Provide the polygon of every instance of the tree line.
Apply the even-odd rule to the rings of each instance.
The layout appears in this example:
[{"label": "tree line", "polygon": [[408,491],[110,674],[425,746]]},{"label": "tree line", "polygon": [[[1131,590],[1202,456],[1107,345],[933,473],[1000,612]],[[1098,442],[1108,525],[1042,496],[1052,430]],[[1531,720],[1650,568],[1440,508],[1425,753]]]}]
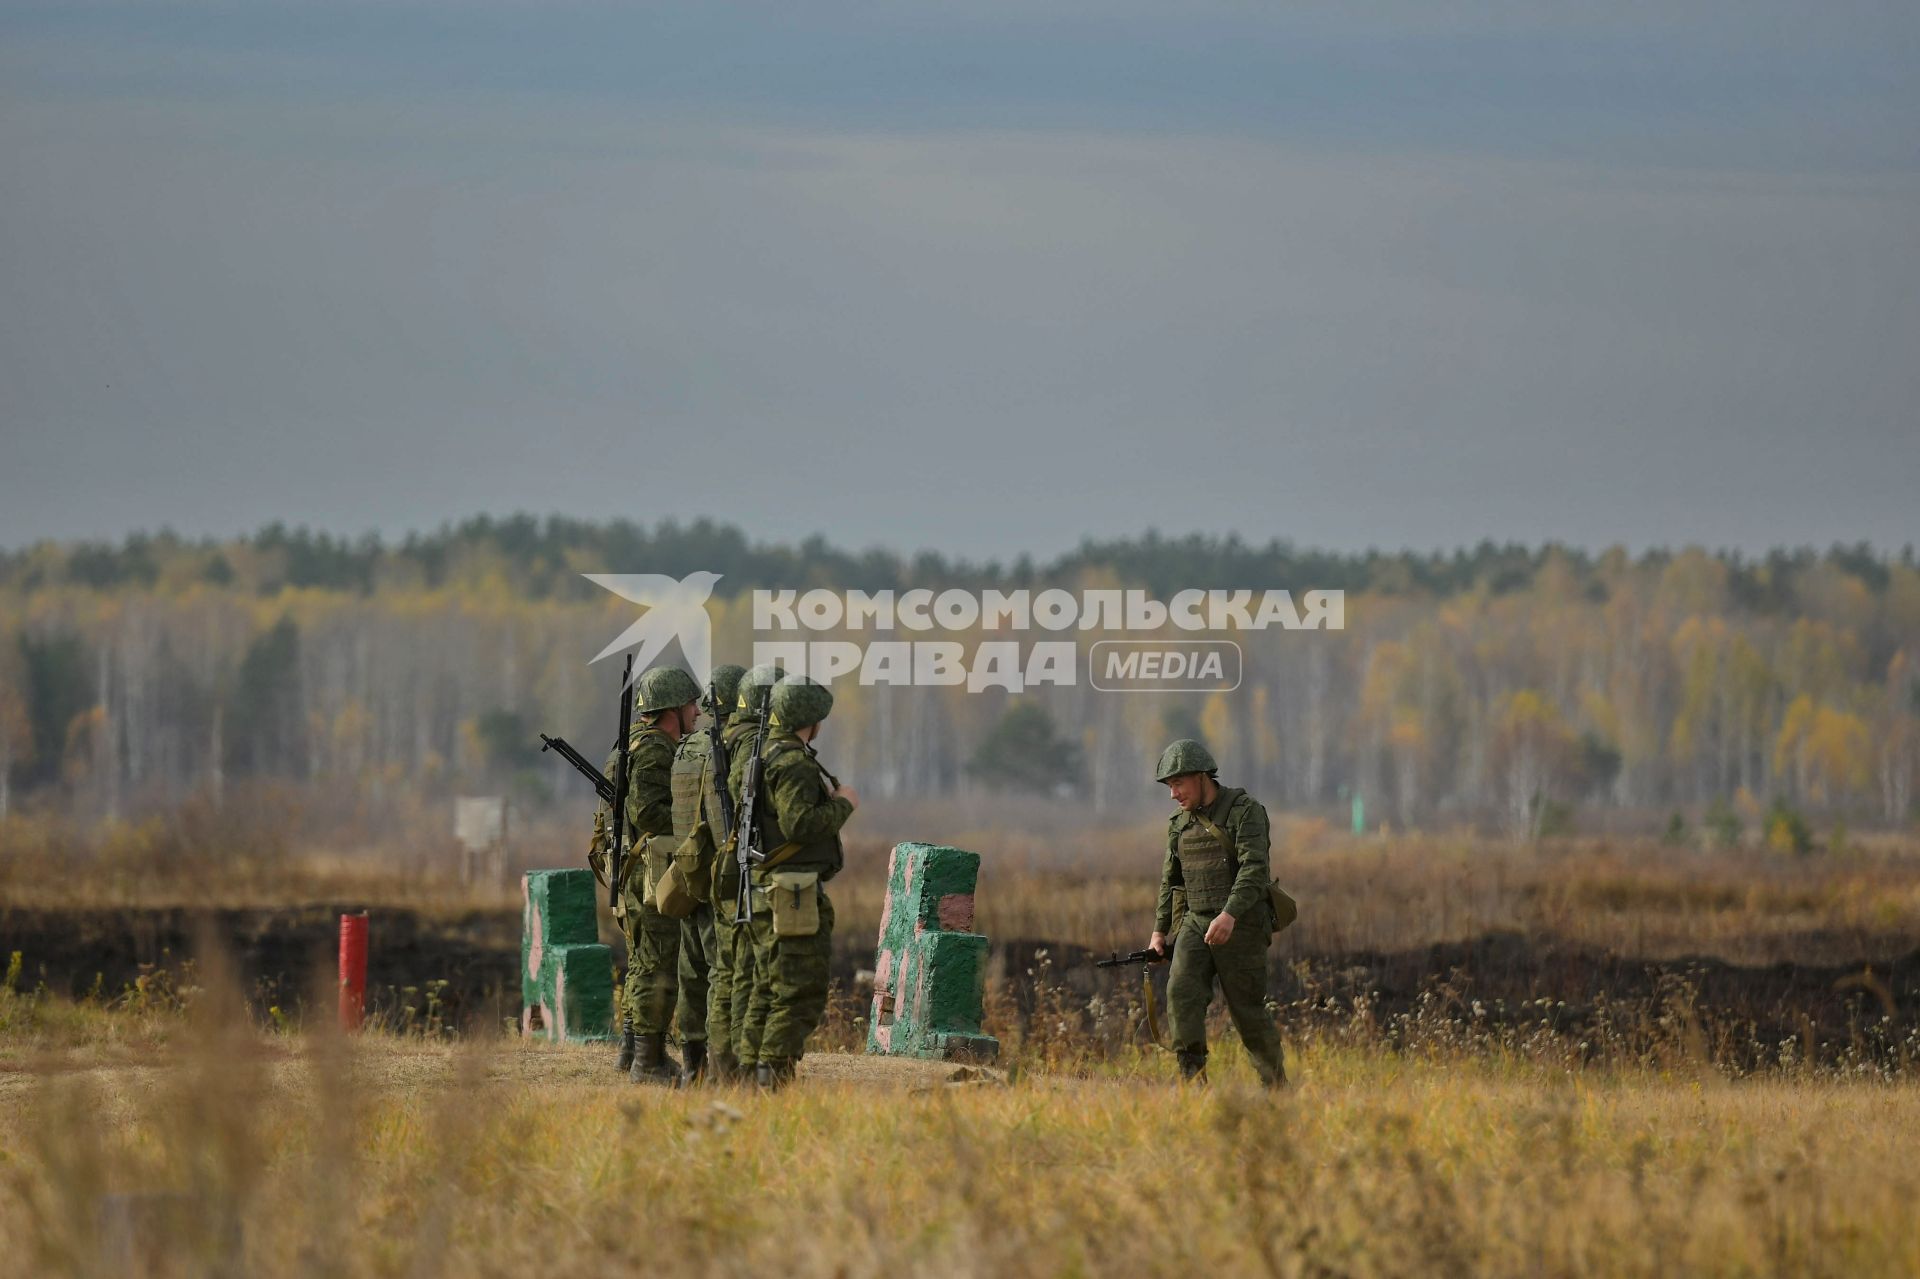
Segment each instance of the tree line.
[{"label": "tree line", "polygon": [[1465,822],[1526,832],[1585,822],[1699,823],[1776,804],[1861,824],[1911,823],[1920,751],[1920,573],[1911,546],[1894,555],[1863,546],[1739,553],[1484,545],[1450,552],[1336,553],[1202,536],[1093,542],[1047,562],[973,563],[933,555],[753,544],[737,529],[705,521],[651,526],[525,517],[474,520],[392,543],[275,527],[224,542],[143,535],[115,545],[46,542],[0,555],[0,808],[33,802],[126,812],[250,777],[333,784],[361,794],[508,790],[535,805],[573,785],[533,737],[540,728],[595,745],[610,732],[614,671],[585,661],[632,619],[632,607],[581,579],[583,571],[722,572],[712,609],[718,661],[749,657],[750,588],[1142,588],[1164,599],[1186,588],[1346,590],[1345,631],[1244,635],[1245,673],[1237,690],[1207,695],[1101,693],[1086,682],[1022,693],[836,685],[835,766],[886,796],[1025,787],[1108,812],[1155,804],[1150,761],[1168,736],[1203,736],[1232,776],[1289,808],[1343,813],[1357,795],[1373,818],[1411,827]]},{"label": "tree line", "polygon": [[[870,591],[936,584],[1007,589],[1070,582],[1095,572],[1166,594],[1185,588],[1304,587],[1385,595],[1525,592],[1546,567],[1571,576],[1580,593],[1602,601],[1618,577],[1624,552],[1486,541],[1456,550],[1339,552],[1301,548],[1280,537],[1255,546],[1236,535],[1166,537],[1152,530],[1137,538],[1086,542],[1049,560],[973,561],[932,552],[848,551],[817,535],[794,545],[752,543],[738,527],[705,519],[643,526],[625,518],[600,522],[519,514],[507,517],[479,516],[390,542],[374,533],[352,538],[276,522],[245,538],[194,540],[168,532],[132,534],[118,543],[45,541],[0,554],[0,590],[27,592],[66,585],[106,590],[174,588],[197,582],[263,596],[299,588],[368,595],[396,589],[440,590],[499,576],[519,597],[584,601],[595,591],[579,574],[633,564],[679,577],[700,569],[723,575],[716,592],[725,599],[758,588],[819,586]],[[1912,543],[1889,555],[1863,542],[1852,546],[1777,548],[1759,556],[1721,550],[1729,600],[1742,611],[1776,615],[1796,609],[1801,578],[1837,568],[1877,595],[1886,591],[1894,568],[1917,568]],[[1655,547],[1629,561],[1635,569],[1659,570],[1677,553]]]}]

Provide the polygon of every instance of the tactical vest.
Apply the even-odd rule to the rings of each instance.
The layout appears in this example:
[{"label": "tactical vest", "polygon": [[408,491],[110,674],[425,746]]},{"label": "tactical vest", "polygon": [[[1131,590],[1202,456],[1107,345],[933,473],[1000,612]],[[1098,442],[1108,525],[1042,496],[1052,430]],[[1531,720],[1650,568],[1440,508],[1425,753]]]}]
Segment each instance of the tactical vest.
[{"label": "tactical vest", "polygon": [[[1239,868],[1235,850],[1215,837],[1203,824],[1190,815],[1185,815],[1186,827],[1179,833],[1175,848],[1179,860],[1188,911],[1208,920],[1226,907]],[[1244,790],[1222,788],[1220,797],[1228,801],[1217,809],[1224,818]],[[1231,836],[1223,821],[1219,821],[1222,832]]]},{"label": "tactical vest", "polygon": [[[830,879],[842,869],[845,860],[840,835],[836,832],[829,837],[803,845],[783,858],[780,867],[770,869],[819,871],[822,882]],[[789,842],[768,795],[764,793],[759,797],[761,829],[760,847],[767,850],[777,849]],[[775,761],[806,748],[800,743],[790,739],[770,742],[766,759],[767,770],[771,772]],[[822,799],[829,795],[826,772],[808,752],[808,760],[822,789]]]},{"label": "tactical vest", "polygon": [[683,740],[675,757],[670,782],[672,805],[673,834],[676,840],[684,840],[693,830],[701,816],[702,791],[711,758],[711,743],[705,734],[696,733]]}]

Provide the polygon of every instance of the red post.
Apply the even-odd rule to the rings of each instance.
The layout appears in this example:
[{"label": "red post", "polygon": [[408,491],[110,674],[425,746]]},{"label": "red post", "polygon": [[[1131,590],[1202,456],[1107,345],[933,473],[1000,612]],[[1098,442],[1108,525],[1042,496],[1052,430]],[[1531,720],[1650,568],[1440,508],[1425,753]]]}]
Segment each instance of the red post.
[{"label": "red post", "polygon": [[364,912],[356,915],[343,913],[340,918],[339,971],[339,1016],[341,1028],[349,1031],[358,1029],[363,1021],[366,983],[368,942],[368,915]]}]

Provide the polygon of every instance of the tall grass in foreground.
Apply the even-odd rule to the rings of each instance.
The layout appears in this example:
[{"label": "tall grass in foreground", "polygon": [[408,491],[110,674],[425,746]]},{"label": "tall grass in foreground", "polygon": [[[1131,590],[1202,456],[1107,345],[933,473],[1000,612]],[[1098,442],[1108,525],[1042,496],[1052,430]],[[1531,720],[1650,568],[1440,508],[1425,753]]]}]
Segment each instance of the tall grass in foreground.
[{"label": "tall grass in foreground", "polygon": [[945,1082],[945,1071],[875,1068],[865,1077],[825,1073],[817,1058],[796,1088],[775,1098],[717,1089],[675,1093],[616,1083],[601,1051],[476,1041],[448,1047],[395,1037],[277,1036],[200,1026],[189,1048],[146,1069],[51,1069],[0,1081],[0,1274],[570,1275],[647,1269],[712,1275],[1053,1274],[1913,1274],[1920,1266],[1910,1134],[1920,1126],[1920,1092],[1905,1084],[1845,1084],[1788,1075],[1737,1085],[1697,1072],[1563,1070],[1483,1057],[1405,1056],[1317,1040],[1291,1044],[1299,1086],[1281,1097],[1256,1092],[1237,1053],[1223,1053],[1211,1091],[1175,1087],[1157,1058],[1102,1079],[1021,1072],[1010,1084]]},{"label": "tall grass in foreground", "polygon": [[[1911,1274],[1920,1269],[1911,1133],[1920,1130],[1920,1092],[1910,1073],[1819,1070],[1791,1059],[1734,1083],[1697,1052],[1684,1016],[1651,1030],[1643,1051],[1590,1055],[1554,1039],[1532,1047],[1488,1036],[1448,1008],[1392,1028],[1359,1017],[1291,1037],[1292,1092],[1260,1093],[1231,1035],[1219,1037],[1208,1091],[1176,1086],[1167,1056],[1142,1044],[1135,1009],[1121,997],[1090,1007],[1039,972],[1034,1004],[1007,1016],[1007,1077],[954,1079],[949,1067],[813,1054],[789,1093],[641,1089],[614,1077],[606,1048],[553,1047],[479,1033],[460,1038],[261,1025],[212,946],[186,981],[75,1004],[4,988],[0,1002],[0,1275],[564,1275],[652,1270],[718,1275],[1401,1274]],[[821,1041],[829,1049],[858,1039],[857,1000],[843,998]]]}]

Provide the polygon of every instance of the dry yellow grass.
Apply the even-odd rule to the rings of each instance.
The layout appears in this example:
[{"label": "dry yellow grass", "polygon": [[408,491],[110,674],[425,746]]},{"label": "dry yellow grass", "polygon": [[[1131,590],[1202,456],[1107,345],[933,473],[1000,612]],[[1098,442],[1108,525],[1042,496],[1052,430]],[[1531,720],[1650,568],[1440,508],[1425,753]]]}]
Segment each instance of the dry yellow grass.
[{"label": "dry yellow grass", "polygon": [[[216,951],[184,988],[161,981],[110,1004],[0,992],[0,1274],[572,1275],[653,1269],[721,1275],[1233,1273],[1298,1274],[1914,1274],[1920,1260],[1910,1209],[1920,1185],[1909,1137],[1920,1125],[1920,1091],[1904,1077],[1773,1069],[1734,1084],[1697,1059],[1610,1067],[1433,1037],[1396,1053],[1358,1026],[1291,1041],[1294,1090],[1260,1093],[1234,1042],[1219,1043],[1211,1091],[1181,1088],[1160,1052],[1060,1038],[1011,1043],[1009,1077],[953,1081],[951,1068],[816,1053],[790,1092],[641,1090],[612,1075],[607,1047],[551,1046],[483,1036],[457,1041],[264,1029],[252,1022]],[[823,1037],[850,1042],[843,1009]]]},{"label": "dry yellow grass", "polygon": [[[1010,1083],[947,1084],[944,1068],[814,1057],[789,1093],[643,1090],[613,1079],[605,1050],[492,1041],[449,1046],[387,1036],[298,1038],[208,1025],[137,1065],[103,1063],[97,1019],[33,1069],[0,1074],[0,1274],[128,1274],[148,1246],[163,1272],[321,1275],[607,1274],[649,1269],[713,1275],[1028,1274],[1914,1274],[1920,1267],[1910,1135],[1920,1126],[1920,1092],[1908,1085],[1842,1084],[1786,1075],[1732,1085],[1710,1075],[1551,1071],[1509,1061],[1401,1057],[1334,1043],[1293,1044],[1298,1087],[1281,1097],[1256,1092],[1237,1053],[1223,1052],[1212,1091],[1177,1088],[1162,1058],[1118,1063],[1097,1076],[1020,1075]],[[172,1195],[142,1229],[101,1236],[103,1195]]]},{"label": "dry yellow grass", "polygon": [[[1646,1042],[1488,1031],[1459,1008],[1381,1026],[1362,1008],[1292,1027],[1292,1092],[1259,1094],[1230,1034],[1218,1045],[1209,1092],[1174,1086],[1172,1062],[1143,1043],[1132,990],[1072,993],[1036,954],[1030,1008],[1016,1007],[1017,973],[989,988],[989,1028],[1003,1037],[1011,1080],[950,1084],[946,1068],[815,1053],[790,1093],[641,1091],[612,1077],[608,1049],[271,1028],[276,1010],[244,1007],[217,969],[212,967],[83,1003],[0,990],[0,1275],[600,1275],[647,1270],[719,1275],[1034,1274],[1501,1275],[1920,1274],[1920,1168],[1910,1156],[1920,1110],[1907,1021],[1897,1050],[1811,1069],[1791,1041],[1735,1072],[1703,1049],[1699,1024],[1649,1005]],[[1309,908],[1281,945],[1303,955],[1404,948],[1501,929],[1637,954],[1715,953],[1741,962],[1851,960],[1909,951],[1920,932],[1920,856],[1896,843],[1814,860],[1589,841],[1534,849],[1452,837],[1353,841],[1288,827],[1280,873]],[[429,864],[351,854],[225,855],[130,827],[93,846],[50,846],[0,829],[0,902],[26,909],[357,901],[418,909],[514,909],[509,884],[459,886]],[[1151,831],[954,835],[983,854],[979,926],[998,941],[1026,938],[1101,948],[1138,945],[1152,907]],[[878,918],[885,842],[857,841],[834,893],[845,933],[870,938]],[[844,991],[819,1042],[841,1050],[859,1041],[860,999]]]}]

